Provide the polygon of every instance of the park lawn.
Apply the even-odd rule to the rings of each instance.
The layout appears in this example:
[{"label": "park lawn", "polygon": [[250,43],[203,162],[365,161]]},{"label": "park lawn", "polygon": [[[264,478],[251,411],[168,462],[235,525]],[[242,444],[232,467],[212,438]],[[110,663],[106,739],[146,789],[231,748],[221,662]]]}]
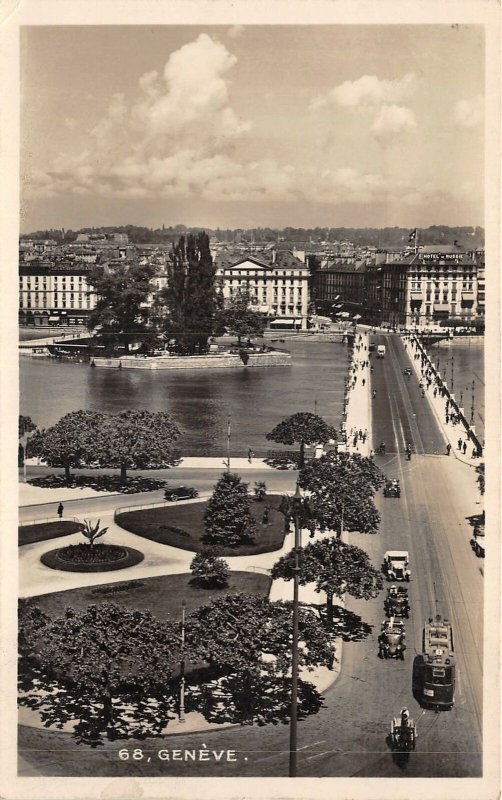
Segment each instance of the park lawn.
[{"label": "park lawn", "polygon": [[78,532],[82,527],[81,523],[67,520],[40,523],[18,527],[18,545],[21,546],[26,544],[30,544],[69,535]]},{"label": "park lawn", "polygon": [[[201,539],[204,532],[204,521],[203,516],[207,507],[207,501],[196,503],[191,503],[126,512],[118,515],[115,520],[117,524],[129,531],[153,541],[195,552],[199,551],[205,546]],[[282,497],[277,495],[267,495],[264,501],[259,502],[254,500],[251,503],[251,511],[257,523],[257,528],[254,543],[242,545],[238,547],[219,547],[222,556],[249,555],[275,551],[282,547],[284,539],[284,515],[278,510]],[[262,525],[262,518],[266,505],[270,508],[268,525]]]},{"label": "park lawn", "polygon": [[[272,579],[265,573],[236,571],[229,574],[229,585],[221,589],[203,589],[190,584],[191,573],[158,576],[131,581],[103,584],[93,587],[84,587],[36,596],[29,599],[29,604],[39,608],[53,618],[63,615],[66,608],[70,607],[76,610],[81,610],[92,604],[113,603],[122,607],[151,612],[158,619],[181,619],[182,600],[185,600],[187,614],[219,597],[240,593],[268,596]],[[109,592],[113,587],[114,593]]]}]

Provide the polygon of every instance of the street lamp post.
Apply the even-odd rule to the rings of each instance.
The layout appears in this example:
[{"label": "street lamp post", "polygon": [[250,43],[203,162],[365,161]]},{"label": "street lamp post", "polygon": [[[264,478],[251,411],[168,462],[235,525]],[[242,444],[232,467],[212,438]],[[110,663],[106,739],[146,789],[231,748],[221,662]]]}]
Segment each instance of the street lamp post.
[{"label": "street lamp post", "polygon": [[185,714],[185,617],[186,605],[183,599],[182,606],[181,633],[181,651],[180,674],[180,689],[179,712],[179,723],[186,723]]},{"label": "street lamp post", "polygon": [[289,777],[297,777],[297,718],[298,696],[298,650],[299,628],[299,582],[301,538],[301,515],[303,498],[297,481],[295,494],[292,499],[292,506],[295,536],[294,555],[293,631],[292,650],[292,678],[291,701],[290,740]]},{"label": "street lamp post", "polygon": [[475,382],[473,379],[471,390],[472,388],[471,403],[471,409],[470,424],[473,425],[474,423],[475,401]]},{"label": "street lamp post", "polygon": [[450,389],[452,396],[454,393],[454,354],[452,354],[451,365],[451,391]]}]

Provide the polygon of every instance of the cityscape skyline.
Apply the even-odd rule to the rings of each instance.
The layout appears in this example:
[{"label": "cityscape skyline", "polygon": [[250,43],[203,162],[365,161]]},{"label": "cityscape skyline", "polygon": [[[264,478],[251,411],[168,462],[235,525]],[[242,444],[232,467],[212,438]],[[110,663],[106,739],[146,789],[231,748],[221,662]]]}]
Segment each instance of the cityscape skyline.
[{"label": "cityscape skyline", "polygon": [[346,227],[425,226],[440,218],[443,224],[483,225],[483,29],[476,26],[359,26],[237,26],[27,27],[22,30],[21,63],[22,106],[21,111],[21,229],[115,225],[130,219],[153,228],[174,219],[199,227],[316,226]]}]

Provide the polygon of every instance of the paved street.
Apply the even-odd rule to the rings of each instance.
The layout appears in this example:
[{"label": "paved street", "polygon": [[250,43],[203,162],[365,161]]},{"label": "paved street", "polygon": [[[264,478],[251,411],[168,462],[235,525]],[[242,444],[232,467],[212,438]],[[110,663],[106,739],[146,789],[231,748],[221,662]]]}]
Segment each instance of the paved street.
[{"label": "paved street", "polygon": [[[374,628],[367,640],[344,643],[341,675],[325,694],[325,707],[318,715],[299,723],[299,776],[418,777],[472,777],[481,775],[483,561],[476,558],[469,547],[470,529],[466,517],[480,511],[473,468],[444,453],[444,439],[426,399],[422,398],[416,375],[405,379],[402,369],[411,363],[399,338],[386,336],[386,359],[373,361],[372,384],[378,393],[373,403],[373,443],[387,442],[387,456],[375,456],[387,476],[401,479],[401,499],[376,498],[383,519],[378,536],[351,535],[351,542],[365,548],[378,566],[386,549],[408,549],[413,577],[410,584],[411,617],[406,623],[408,648],[403,663],[378,659],[377,637],[383,614],[383,593],[371,602],[349,600],[348,606]],[[155,751],[163,747],[197,747],[232,748],[238,751],[237,763],[190,763],[190,775],[237,776],[286,776],[288,760],[288,728],[270,726],[263,728],[240,728],[149,742],[143,749]],[[437,714],[422,710],[412,695],[412,659],[421,649],[421,636],[424,620],[437,612],[448,616],[453,624],[457,665],[456,701],[453,710]],[[385,741],[391,718],[406,704],[418,725],[418,750],[402,761],[391,753]],[[118,747],[108,744],[100,751],[86,754],[90,774],[136,775],[137,765],[118,761]],[[41,744],[59,741],[53,774],[71,774],[71,764],[78,756],[67,736],[40,732]],[[144,770],[144,775],[187,775],[186,763],[161,762],[154,756]],[[292,473],[278,473],[273,480],[268,472],[266,480],[273,489],[293,486]],[[99,501],[99,507],[128,504],[131,499],[107,498]],[[213,484],[213,475],[197,475],[200,490]],[[402,452],[410,439],[416,451],[409,463]],[[181,474],[178,479],[196,484],[192,475]]]}]

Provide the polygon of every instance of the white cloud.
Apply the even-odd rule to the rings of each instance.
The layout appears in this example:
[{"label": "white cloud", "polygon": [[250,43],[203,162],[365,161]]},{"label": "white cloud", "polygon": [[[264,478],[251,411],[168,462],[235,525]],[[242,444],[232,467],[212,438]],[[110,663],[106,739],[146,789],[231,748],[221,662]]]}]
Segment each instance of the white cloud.
[{"label": "white cloud", "polygon": [[416,83],[416,76],[412,73],[408,73],[402,77],[392,80],[381,80],[375,75],[365,75],[354,81],[347,81],[334,87],[326,94],[318,97],[311,103],[311,109],[316,110],[334,105],[357,110],[373,109],[385,104],[392,104],[406,99],[411,93]]},{"label": "white cloud", "polygon": [[395,105],[384,105],[380,109],[371,126],[371,131],[375,138],[383,142],[388,140],[401,133],[412,130],[417,127],[416,120],[413,111],[407,107]]},{"label": "white cloud", "polygon": [[457,102],[454,107],[454,121],[458,126],[466,128],[473,128],[483,123],[484,117],[484,101],[483,96],[479,94],[472,98],[468,99],[463,99]]}]

